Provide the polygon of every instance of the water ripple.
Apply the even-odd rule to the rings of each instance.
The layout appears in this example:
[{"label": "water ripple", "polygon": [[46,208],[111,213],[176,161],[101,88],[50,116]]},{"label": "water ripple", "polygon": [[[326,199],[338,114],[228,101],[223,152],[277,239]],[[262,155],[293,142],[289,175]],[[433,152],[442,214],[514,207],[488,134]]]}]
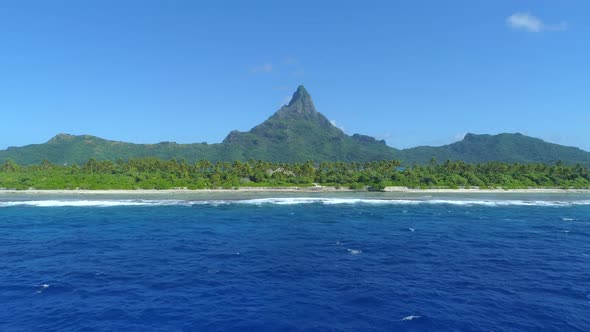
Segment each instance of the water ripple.
[{"label": "water ripple", "polygon": [[0,330],[126,330],[273,331],[279,330],[324,331],[379,331],[388,330],[437,331],[590,330],[590,222],[590,206],[579,204],[551,206],[434,203],[342,203],[313,201],[309,203],[280,204],[257,201],[221,204],[166,204],[156,207],[139,204],[101,206],[54,206],[14,205],[0,210]]}]

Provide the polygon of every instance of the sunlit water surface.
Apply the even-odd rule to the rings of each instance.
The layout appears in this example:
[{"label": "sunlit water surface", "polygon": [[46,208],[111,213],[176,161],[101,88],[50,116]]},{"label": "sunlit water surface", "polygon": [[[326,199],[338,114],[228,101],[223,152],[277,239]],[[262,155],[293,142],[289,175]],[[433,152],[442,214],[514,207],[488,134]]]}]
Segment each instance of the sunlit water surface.
[{"label": "sunlit water surface", "polygon": [[223,194],[122,196],[118,195],[48,195],[0,194],[0,331],[108,330],[271,331],[441,331],[590,330],[590,196],[586,194],[541,195],[507,194],[498,195],[350,194],[316,195],[300,194]]}]

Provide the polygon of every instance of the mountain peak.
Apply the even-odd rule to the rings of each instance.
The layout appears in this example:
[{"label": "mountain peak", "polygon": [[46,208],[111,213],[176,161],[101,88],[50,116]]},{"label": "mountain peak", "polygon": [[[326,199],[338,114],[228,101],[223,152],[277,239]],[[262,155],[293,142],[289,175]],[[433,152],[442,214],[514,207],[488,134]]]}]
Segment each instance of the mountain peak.
[{"label": "mountain peak", "polygon": [[57,143],[70,140],[74,138],[74,135],[69,134],[65,133],[59,133],[48,141],[47,143]]},{"label": "mountain peak", "polygon": [[312,98],[311,97],[308,92],[303,85],[299,85],[297,89],[294,93],[290,102],[289,105],[298,100],[299,99],[303,99],[307,100]]},{"label": "mountain peak", "polygon": [[468,133],[466,134],[465,134],[462,140],[467,141],[475,139],[477,136],[481,136],[473,133]]},{"label": "mountain peak", "polygon": [[317,112],[313,103],[311,97],[303,85],[300,85],[294,93],[291,100],[287,106],[289,112],[296,113],[315,113]]}]

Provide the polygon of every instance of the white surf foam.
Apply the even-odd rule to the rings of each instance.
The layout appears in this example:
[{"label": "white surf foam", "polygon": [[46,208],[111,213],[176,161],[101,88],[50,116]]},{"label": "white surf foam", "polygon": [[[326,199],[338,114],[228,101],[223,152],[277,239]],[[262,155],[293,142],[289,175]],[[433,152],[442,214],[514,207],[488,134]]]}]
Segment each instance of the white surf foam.
[{"label": "white surf foam", "polygon": [[362,253],[362,250],[358,249],[347,249],[348,253],[352,255],[357,255]]},{"label": "white surf foam", "polygon": [[583,205],[590,205],[590,200],[564,201],[532,200],[475,200],[427,199],[417,199],[413,200],[407,199],[368,199],[346,198],[329,198],[307,197],[293,197],[289,198],[266,198],[234,201],[243,204],[250,204],[261,205],[265,204],[284,205],[313,204],[335,205],[342,204],[359,204],[382,205],[412,205],[425,204],[440,205],[445,204],[450,205],[473,206],[560,206]]},{"label": "white surf foam", "polygon": [[[250,204],[261,205],[265,204],[284,205],[314,204],[334,205],[343,204],[391,204],[394,200],[374,199],[341,198],[339,198],[304,197],[290,197],[286,198],[266,198],[242,200],[234,201],[243,204]],[[401,200],[395,202],[402,202]]]},{"label": "white surf foam", "polygon": [[37,293],[41,293],[45,290],[50,287],[50,285],[45,283],[46,284],[37,285],[38,289],[36,292]]},{"label": "white surf foam", "polygon": [[[590,205],[590,200],[555,201],[541,200],[490,200],[426,199],[371,199],[349,198],[303,197],[283,197],[279,198],[268,198],[237,200],[119,200],[112,199],[96,200],[67,199],[63,200],[36,200],[8,201],[0,202],[0,207],[24,206],[43,207],[104,207],[127,206],[180,206],[209,205],[213,206],[233,204],[256,205],[292,205],[311,204],[334,205],[353,204],[376,205],[418,205],[423,204],[436,205],[481,206],[495,207],[500,206],[535,206],[558,207],[567,206]],[[570,218],[561,218],[565,221],[575,220]]]}]

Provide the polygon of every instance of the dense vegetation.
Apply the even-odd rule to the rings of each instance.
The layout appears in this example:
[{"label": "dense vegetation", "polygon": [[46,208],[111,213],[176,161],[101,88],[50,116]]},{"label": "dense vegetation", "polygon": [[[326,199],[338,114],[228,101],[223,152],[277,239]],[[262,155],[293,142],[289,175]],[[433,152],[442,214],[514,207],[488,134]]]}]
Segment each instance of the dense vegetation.
[{"label": "dense vegetation", "polygon": [[481,163],[495,161],[500,161],[510,163],[555,163],[559,161],[569,165],[581,164],[590,167],[590,153],[574,147],[569,147],[546,142],[540,139],[527,136],[518,133],[514,134],[505,133],[496,135],[483,135],[467,134],[463,140],[448,145],[437,147],[418,147],[399,151],[397,158],[414,163],[426,164],[432,158],[439,160],[460,160],[470,163]]},{"label": "dense vegetation", "polygon": [[303,162],[307,160],[330,161],[370,161],[392,159],[394,150],[386,145],[384,141],[378,141],[367,136],[355,135],[351,136],[347,135],[340,129],[336,127],[321,113],[317,112],[309,94],[303,87],[299,87],[289,104],[284,106],[264,122],[244,133],[233,130],[221,144],[234,153],[231,160],[247,160],[251,159],[286,162]]},{"label": "dense vegetation", "polygon": [[210,162],[205,160],[194,163],[182,161],[148,158],[114,162],[90,160],[82,165],[55,165],[47,161],[36,165],[24,166],[8,161],[0,165],[0,188],[11,189],[159,189],[186,188],[191,189],[252,187],[261,186],[312,186],[318,184],[345,188],[381,190],[387,186],[404,186],[414,188],[453,188],[468,187],[513,189],[518,188],[590,188],[590,171],[581,165],[567,166],[559,162],[553,165],[490,162],[485,164],[471,164],[449,161],[439,164],[433,160],[427,165],[402,168],[398,161],[389,161],[354,163],[328,162],[316,163],[310,161],[303,163],[275,163],[251,160],[247,162]]},{"label": "dense vegetation", "polygon": [[[183,159],[192,164],[200,160],[232,162],[238,160],[244,162],[250,159],[292,163],[310,160],[332,162],[362,162],[397,159],[406,167],[414,163],[425,164],[433,157],[439,160],[460,160],[470,163],[480,163],[494,161],[528,163],[554,163],[559,160],[568,165],[580,164],[590,168],[590,153],[573,147],[566,147],[519,134],[481,135],[468,134],[462,141],[439,147],[422,147],[400,150],[388,146],[383,142],[368,136],[356,134],[349,136],[335,126],[321,113],[317,112],[310,96],[303,87],[299,87],[290,102],[261,124],[246,132],[231,131],[222,143],[212,144],[203,143],[185,144],[166,142],[155,144],[136,144],[107,140],[93,136],[60,134],[43,144],[35,144],[22,147],[13,147],[0,151],[0,162],[11,160],[23,165],[37,164],[46,159],[55,164],[80,164],[90,159],[114,161],[152,157],[162,159]],[[401,124],[391,124],[393,128]]]}]

